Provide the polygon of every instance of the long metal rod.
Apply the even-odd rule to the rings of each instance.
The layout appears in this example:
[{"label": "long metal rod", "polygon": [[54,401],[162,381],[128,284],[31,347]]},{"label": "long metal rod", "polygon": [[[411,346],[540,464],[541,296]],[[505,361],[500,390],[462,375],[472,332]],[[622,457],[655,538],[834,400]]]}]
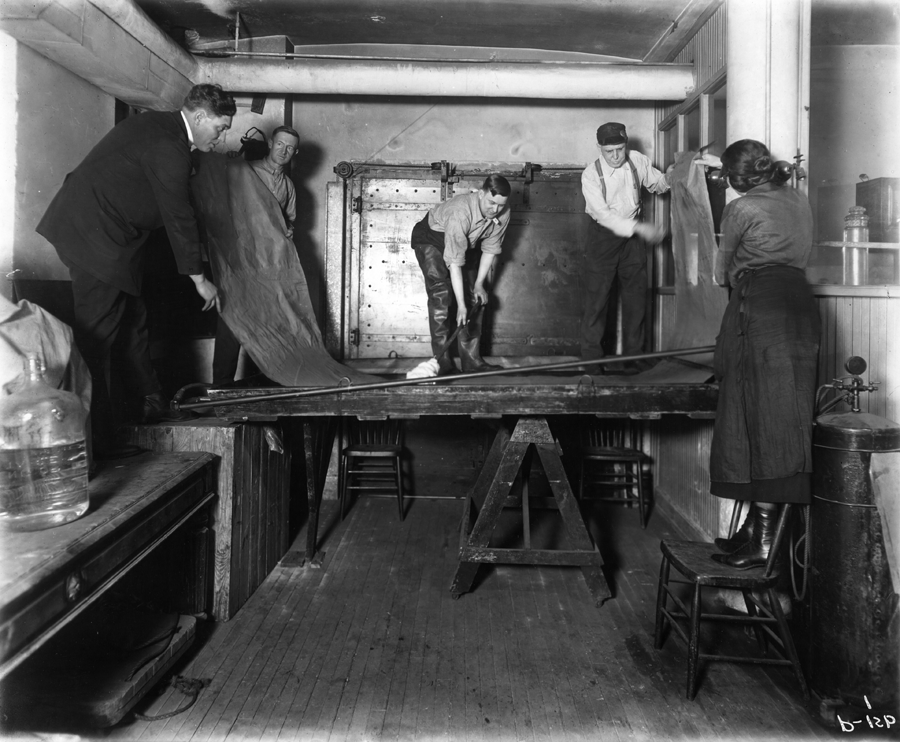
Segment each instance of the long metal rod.
[{"label": "long metal rod", "polygon": [[184,403],[173,400],[172,404],[173,409],[190,409],[243,404],[296,398],[322,396],[352,392],[427,384],[444,383],[502,375],[517,375],[526,372],[584,368],[604,365],[610,363],[617,363],[701,354],[714,351],[716,346],[704,346],[693,348],[657,352],[628,356],[612,356],[587,361],[581,360],[528,366],[505,368],[480,372],[414,379],[409,379],[332,387],[304,388],[296,388],[274,393],[213,400],[205,397],[203,401]]}]

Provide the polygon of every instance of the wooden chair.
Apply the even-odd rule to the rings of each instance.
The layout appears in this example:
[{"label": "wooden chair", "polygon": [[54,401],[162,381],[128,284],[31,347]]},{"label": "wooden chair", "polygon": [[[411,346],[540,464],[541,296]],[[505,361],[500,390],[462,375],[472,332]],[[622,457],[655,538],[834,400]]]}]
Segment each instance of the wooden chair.
[{"label": "wooden chair", "polygon": [[637,435],[630,421],[614,420],[591,420],[583,425],[578,496],[579,500],[584,500],[586,485],[615,491],[614,495],[602,496],[590,495],[589,499],[607,502],[614,502],[638,505],[641,527],[645,527],[645,507],[642,469],[647,457],[637,446]]},{"label": "wooden chair", "polygon": [[[764,567],[739,570],[712,560],[710,556],[718,551],[714,544],[705,542],[662,540],[660,546],[662,553],[656,610],[655,645],[658,650],[664,643],[666,626],[670,625],[688,645],[687,698],[692,700],[696,695],[700,662],[704,660],[792,666],[804,698],[808,700],[809,692],[789,629],[775,589],[779,575],[777,566],[792,506],[785,504],[777,522],[775,539]],[[705,653],[700,651],[700,622],[714,620],[753,627],[760,655],[745,656]],[[747,615],[701,612],[701,592],[704,587],[732,589],[741,591],[747,608]],[[692,586],[690,605],[686,605],[671,587],[672,583]],[[670,580],[671,567],[687,579]],[[687,622],[687,633],[678,621]],[[770,648],[776,656],[769,656]],[[674,605],[668,606],[669,597]]]},{"label": "wooden chair", "polygon": [[401,440],[402,428],[399,420],[389,419],[385,420],[351,420],[348,426],[348,445],[341,451],[341,465],[339,473],[339,494],[341,519],[344,518],[348,493],[355,491],[380,492],[392,492],[396,494],[400,519],[404,519],[402,470],[401,461],[403,450]]}]

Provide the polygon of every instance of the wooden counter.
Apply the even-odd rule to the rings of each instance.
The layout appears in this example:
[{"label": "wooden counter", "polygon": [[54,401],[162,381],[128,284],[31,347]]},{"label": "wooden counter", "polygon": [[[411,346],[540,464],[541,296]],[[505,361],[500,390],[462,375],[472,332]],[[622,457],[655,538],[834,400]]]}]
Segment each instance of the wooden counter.
[{"label": "wooden counter", "polygon": [[55,528],[31,532],[0,532],[0,674],[1,679],[94,602],[177,529],[214,499],[212,455],[207,453],[147,454],[105,463],[89,484],[90,510],[79,519]]}]

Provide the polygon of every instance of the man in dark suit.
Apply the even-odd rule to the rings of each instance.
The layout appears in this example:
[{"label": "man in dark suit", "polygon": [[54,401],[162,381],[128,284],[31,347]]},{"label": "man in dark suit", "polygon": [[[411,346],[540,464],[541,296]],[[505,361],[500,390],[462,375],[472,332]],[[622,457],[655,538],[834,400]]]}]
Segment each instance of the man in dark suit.
[{"label": "man in dark suit", "polygon": [[165,226],[179,272],[190,276],[206,310],[218,305],[217,288],[203,274],[199,230],[188,192],[192,169],[191,148],[210,152],[229,127],[236,109],[233,98],[216,85],[196,85],[186,97],[180,111],[142,113],[125,119],[105,136],[66,179],[37,227],[37,232],[50,241],[69,270],[75,302],[75,339],[93,377],[92,423],[95,452],[99,459],[127,453],[114,443],[107,370],[113,343],[117,342],[133,367],[130,382],[143,401],[142,422],[155,422],[179,416],[167,406],[150,359],[146,308],[140,293],[147,235],[151,230]]}]

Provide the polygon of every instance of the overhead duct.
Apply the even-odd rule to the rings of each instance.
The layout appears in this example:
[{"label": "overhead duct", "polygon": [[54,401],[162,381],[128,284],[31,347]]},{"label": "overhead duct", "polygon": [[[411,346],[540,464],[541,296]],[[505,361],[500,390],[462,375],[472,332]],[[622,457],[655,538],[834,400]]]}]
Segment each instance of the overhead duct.
[{"label": "overhead duct", "polygon": [[237,59],[219,60],[199,59],[197,82],[214,82],[234,93],[417,96],[602,100],[684,100],[694,87],[691,65],[654,64],[520,63],[430,62],[330,59]]}]

